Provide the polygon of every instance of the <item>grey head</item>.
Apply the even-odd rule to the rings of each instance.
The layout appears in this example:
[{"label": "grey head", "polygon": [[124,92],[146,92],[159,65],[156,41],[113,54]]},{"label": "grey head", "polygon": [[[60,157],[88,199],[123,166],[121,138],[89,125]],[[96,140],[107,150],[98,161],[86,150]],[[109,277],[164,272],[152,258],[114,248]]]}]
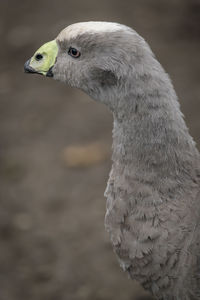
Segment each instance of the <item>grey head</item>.
[{"label": "grey head", "polygon": [[[71,25],[62,30],[55,40],[43,45],[25,65],[25,71],[31,73],[37,73],[52,77],[55,79],[68,84],[73,87],[81,89],[91,96],[91,97],[104,103],[113,111],[117,110],[119,105],[118,99],[125,98],[131,93],[130,88],[134,79],[137,81],[138,77],[144,77],[152,73],[152,61],[154,61],[154,71],[156,71],[155,59],[149,47],[142,37],[141,37],[132,29],[122,24],[107,22],[84,22]],[[55,43],[58,49],[55,52]]]}]

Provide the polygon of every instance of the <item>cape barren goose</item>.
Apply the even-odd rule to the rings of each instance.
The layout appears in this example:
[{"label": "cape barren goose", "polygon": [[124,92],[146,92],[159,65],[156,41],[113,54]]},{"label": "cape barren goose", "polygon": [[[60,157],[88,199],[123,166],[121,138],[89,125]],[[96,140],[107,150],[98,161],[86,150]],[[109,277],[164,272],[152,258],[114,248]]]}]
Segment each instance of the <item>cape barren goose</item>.
[{"label": "cape barren goose", "polygon": [[114,250],[123,269],[129,273],[130,277],[138,281],[158,299],[175,300],[200,299],[200,158],[194,142],[188,131],[181,112],[175,91],[168,76],[156,59],[147,43],[132,29],[121,24],[105,22],[86,22],[71,25],[64,29],[55,40],[45,44],[25,63],[25,71],[29,73],[36,73],[48,76],[83,90],[94,99],[105,104],[114,115],[112,169],[105,194],[107,198],[107,209],[105,219],[105,226],[109,233]]}]

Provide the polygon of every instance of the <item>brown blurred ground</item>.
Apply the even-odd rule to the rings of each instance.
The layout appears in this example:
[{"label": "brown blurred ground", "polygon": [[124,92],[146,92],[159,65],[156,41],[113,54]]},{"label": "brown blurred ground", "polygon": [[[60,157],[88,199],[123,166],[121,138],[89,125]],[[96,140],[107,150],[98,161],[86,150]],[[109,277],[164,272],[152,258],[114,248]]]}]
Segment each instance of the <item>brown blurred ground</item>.
[{"label": "brown blurred ground", "polygon": [[1,0],[0,5],[0,34],[1,38],[0,53],[1,60],[0,67],[0,198],[0,300],[121,300],[135,300],[144,294],[136,284],[129,280],[119,267],[104,229],[105,200],[103,195],[110,166],[110,159],[82,168],[68,168],[62,154],[69,146],[73,145],[103,142],[111,145],[112,118],[106,108],[92,101],[84,94],[52,80],[38,76],[28,76],[23,73],[23,65],[27,58],[43,43],[55,37],[62,28],[77,21],[96,20],[116,21],[131,26],[147,39],[156,55],[172,78],[192,134],[199,144],[200,120],[200,88],[199,84],[200,70],[200,5],[198,0],[154,0],[102,1],[33,0]]}]

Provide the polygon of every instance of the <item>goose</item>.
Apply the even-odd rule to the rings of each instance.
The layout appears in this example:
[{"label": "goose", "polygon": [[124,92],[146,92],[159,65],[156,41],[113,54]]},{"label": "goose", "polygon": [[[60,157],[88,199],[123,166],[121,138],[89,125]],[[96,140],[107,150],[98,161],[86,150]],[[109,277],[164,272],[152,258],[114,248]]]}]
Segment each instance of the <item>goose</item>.
[{"label": "goose", "polygon": [[42,74],[82,90],[95,100],[105,104],[112,113],[114,122],[113,129],[113,143],[112,166],[105,194],[107,200],[105,220],[105,227],[109,234],[114,251],[123,270],[127,272],[131,278],[137,281],[157,299],[168,300],[192,300],[200,299],[200,160],[199,153],[185,123],[175,91],[168,75],[155,57],[149,46],[141,36],[131,28],[121,24],[109,22],[90,22],[75,23],[62,30],[56,38],[40,47],[31,58],[25,63],[24,68],[26,73]]}]

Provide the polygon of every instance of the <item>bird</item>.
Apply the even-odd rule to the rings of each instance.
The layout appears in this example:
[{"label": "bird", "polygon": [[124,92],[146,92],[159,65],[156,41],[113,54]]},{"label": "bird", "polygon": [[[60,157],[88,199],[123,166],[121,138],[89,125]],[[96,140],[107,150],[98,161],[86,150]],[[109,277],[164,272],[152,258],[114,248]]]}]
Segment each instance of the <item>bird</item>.
[{"label": "bird", "polygon": [[56,38],[40,47],[24,66],[25,73],[41,74],[80,89],[89,95],[93,99],[106,105],[113,115],[113,126],[112,165],[105,193],[107,199],[105,221],[105,227],[109,234],[114,251],[123,270],[127,272],[130,278],[136,280],[158,300],[195,300],[200,299],[200,156],[195,143],[189,132],[180,109],[179,101],[169,76],[158,61],[147,42],[133,29],[123,24],[108,22],[89,21],[77,23],[68,26],[60,32]]}]

